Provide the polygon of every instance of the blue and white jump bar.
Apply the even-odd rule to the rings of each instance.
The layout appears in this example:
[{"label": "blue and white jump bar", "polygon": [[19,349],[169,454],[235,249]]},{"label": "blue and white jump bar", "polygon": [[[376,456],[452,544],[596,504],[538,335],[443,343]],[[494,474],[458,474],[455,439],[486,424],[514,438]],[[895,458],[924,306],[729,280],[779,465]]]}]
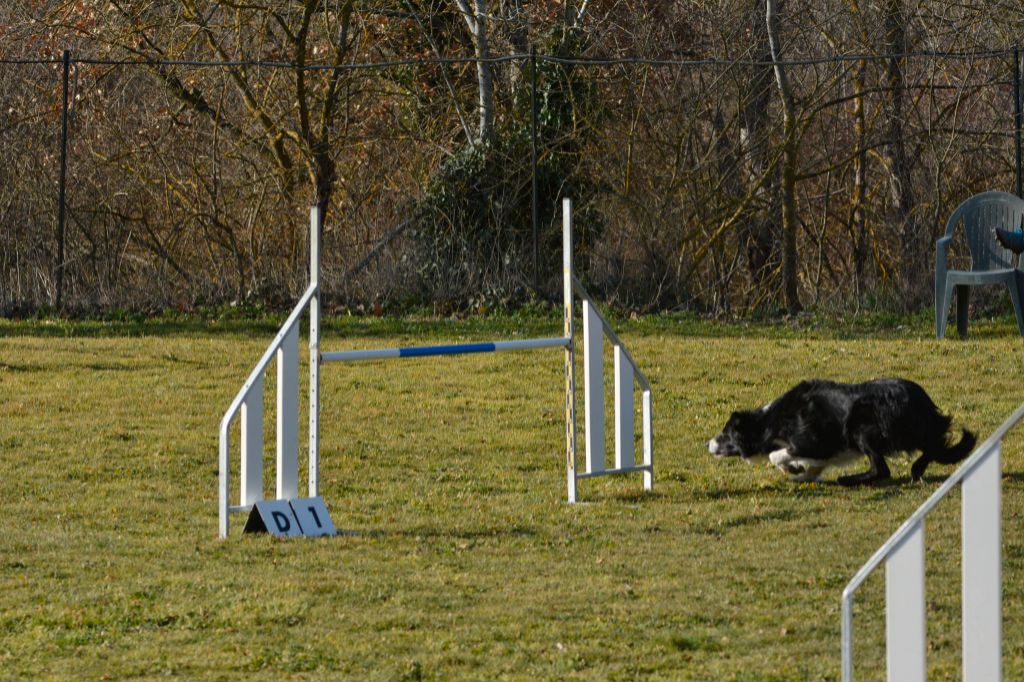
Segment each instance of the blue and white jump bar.
[{"label": "blue and white jump bar", "polygon": [[402,358],[415,358],[437,356],[451,356],[495,352],[552,348],[567,348],[572,342],[571,337],[544,338],[445,345],[333,352],[323,352],[320,357],[322,362],[350,362]]},{"label": "blue and white jump bar", "polygon": [[[228,536],[230,513],[247,512],[264,497],[263,452],[264,379],[271,363],[276,364],[276,499],[290,500],[299,497],[298,443],[299,341],[301,316],[309,310],[309,432],[308,497],[319,497],[320,385],[321,363],[432,357],[553,348],[564,349],[567,490],[569,503],[576,502],[578,480],[590,477],[638,472],[644,473],[644,489],[653,488],[652,390],[649,382],[573,273],[571,200],[563,199],[563,259],[564,335],[555,337],[381,349],[320,352],[320,236],[322,229],[319,210],[314,206],[310,216],[310,285],[224,415],[220,425],[219,470],[219,536]],[[586,459],[583,472],[577,470],[575,347],[574,301],[578,298],[582,303]],[[608,339],[614,350],[614,462],[605,462],[605,395],[603,375],[603,340]],[[232,423],[240,419],[240,465],[235,491],[239,503],[232,506],[231,445]],[[635,461],[635,387],[642,391],[642,461]]]}]

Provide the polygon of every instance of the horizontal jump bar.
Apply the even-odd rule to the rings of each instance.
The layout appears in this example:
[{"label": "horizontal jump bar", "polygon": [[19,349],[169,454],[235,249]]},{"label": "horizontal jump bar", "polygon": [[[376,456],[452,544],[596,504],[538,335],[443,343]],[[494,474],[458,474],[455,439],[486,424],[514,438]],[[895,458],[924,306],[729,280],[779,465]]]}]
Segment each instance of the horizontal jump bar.
[{"label": "horizontal jump bar", "polygon": [[342,362],[398,358],[438,356],[548,348],[567,347],[571,341],[570,337],[554,337],[508,341],[399,348],[334,352],[322,352],[320,358],[322,362]]}]

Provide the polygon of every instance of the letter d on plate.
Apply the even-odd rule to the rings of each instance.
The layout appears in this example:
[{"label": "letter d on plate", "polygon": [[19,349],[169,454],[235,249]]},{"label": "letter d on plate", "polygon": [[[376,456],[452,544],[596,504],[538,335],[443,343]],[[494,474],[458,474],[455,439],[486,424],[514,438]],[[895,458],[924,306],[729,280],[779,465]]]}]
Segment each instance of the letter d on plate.
[{"label": "letter d on plate", "polygon": [[268,532],[276,537],[291,537],[303,535],[303,529],[287,500],[262,500],[255,503],[246,522],[243,532],[248,533]]}]

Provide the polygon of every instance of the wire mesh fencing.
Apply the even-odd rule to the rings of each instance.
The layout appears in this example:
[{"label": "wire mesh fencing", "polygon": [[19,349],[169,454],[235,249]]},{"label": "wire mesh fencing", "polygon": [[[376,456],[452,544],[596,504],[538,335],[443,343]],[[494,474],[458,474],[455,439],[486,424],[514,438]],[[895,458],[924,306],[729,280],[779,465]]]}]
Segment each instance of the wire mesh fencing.
[{"label": "wire mesh fencing", "polygon": [[[446,308],[488,307],[556,296],[558,288],[558,204],[571,195],[578,206],[577,259],[592,291],[628,309],[722,311],[778,306],[783,279],[783,205],[789,190],[796,208],[796,268],[799,296],[806,304],[844,307],[892,295],[909,307],[927,302],[933,246],[948,212],[971,193],[989,189],[1020,191],[1019,53],[1011,51],[848,56],[780,62],[791,88],[787,115],[770,60],[595,60],[529,52],[486,60],[492,76],[491,130],[481,138],[480,59],[433,58],[345,64],[69,59],[66,80],[63,59],[2,61],[0,69],[0,310],[138,308],[147,310],[245,302],[282,307],[303,289],[306,269],[305,214],[315,201],[326,205],[323,287],[333,306],[429,304]],[[787,148],[796,151],[787,185]]]}]

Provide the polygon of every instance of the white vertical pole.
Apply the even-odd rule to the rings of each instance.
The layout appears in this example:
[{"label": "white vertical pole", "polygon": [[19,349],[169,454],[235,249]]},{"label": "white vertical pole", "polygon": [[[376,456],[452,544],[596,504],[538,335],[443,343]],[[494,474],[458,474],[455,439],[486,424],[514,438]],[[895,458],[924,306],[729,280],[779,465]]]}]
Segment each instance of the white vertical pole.
[{"label": "white vertical pole", "polygon": [[299,327],[297,322],[286,334],[277,352],[277,488],[276,495],[277,499],[293,499],[298,497],[298,351]]},{"label": "white vertical pole", "polygon": [[886,561],[886,630],[887,680],[903,682],[926,682],[926,639],[924,529],[923,520],[917,522],[914,527],[892,551]]},{"label": "white vertical pole", "polygon": [[230,424],[229,420],[223,420],[221,426],[219,460],[219,534],[220,538],[227,538],[229,531],[229,476]]},{"label": "white vertical pole", "polygon": [[615,469],[632,468],[635,463],[635,451],[634,436],[635,432],[634,417],[635,404],[634,399],[634,369],[624,354],[621,346],[614,345],[615,419]]},{"label": "white vertical pole", "polygon": [[992,450],[964,478],[962,484],[962,604],[963,682],[997,681],[1002,679],[1001,538],[1001,443],[996,443]]},{"label": "white vertical pole", "polygon": [[853,682],[853,593],[848,585],[844,590],[841,607],[841,682]]},{"label": "white vertical pole", "polygon": [[576,417],[575,394],[574,341],[573,305],[572,208],[571,199],[563,198],[563,266],[564,336],[569,339],[564,355],[565,367],[565,399],[566,451],[568,503],[572,504],[576,502],[577,491],[576,482]]},{"label": "white vertical pole", "polygon": [[240,505],[251,505],[263,499],[263,420],[264,380],[261,373],[253,383],[242,402],[241,411],[241,456],[240,479]]},{"label": "white vertical pole", "polygon": [[587,473],[602,472],[605,468],[604,408],[603,362],[603,331],[602,320],[589,301],[583,300],[583,325],[585,400],[585,428]]},{"label": "white vertical pole", "polygon": [[319,207],[313,206],[310,212],[310,285],[315,286],[316,290],[310,302],[309,317],[309,369],[310,373],[309,394],[309,431],[308,496],[314,497],[318,496],[319,424],[319,374],[320,354],[319,350],[320,334],[320,304],[321,300],[319,286],[320,264],[320,243],[322,231],[322,221]]},{"label": "white vertical pole", "polygon": [[653,418],[652,395],[650,390],[645,390],[642,394],[643,443],[643,464],[650,468],[643,472],[645,490],[652,490],[653,486]]}]

